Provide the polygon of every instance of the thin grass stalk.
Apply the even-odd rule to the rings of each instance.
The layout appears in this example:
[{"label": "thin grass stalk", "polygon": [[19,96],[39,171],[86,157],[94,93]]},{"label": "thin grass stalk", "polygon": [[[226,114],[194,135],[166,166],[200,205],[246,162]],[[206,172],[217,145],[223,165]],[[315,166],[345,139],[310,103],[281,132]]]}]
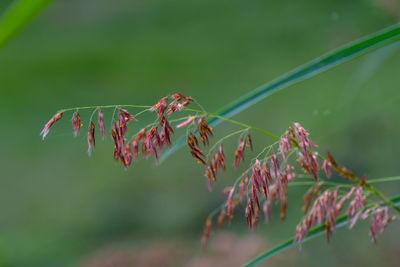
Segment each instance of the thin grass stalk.
[{"label": "thin grass stalk", "polygon": [[[368,53],[377,49],[388,45],[396,41],[400,40],[400,24],[396,24],[341,47],[307,63],[281,76],[270,82],[264,84],[229,104],[215,113],[223,117],[229,118],[252,106],[262,100],[274,93],[291,85],[299,82],[316,75],[359,56]],[[182,138],[173,146],[160,157],[160,162],[165,161],[171,155],[181,148],[185,143],[185,138]],[[221,118],[215,117],[208,121],[210,126],[213,127],[224,121]]]},{"label": "thin grass stalk", "polygon": [[[298,243],[294,241],[294,238],[287,239],[288,240],[261,254],[244,265],[244,267],[252,267],[264,262],[276,255],[277,255],[297,245]],[[310,230],[307,236],[303,241],[303,244],[325,233],[325,224],[323,224]],[[346,215],[341,215],[336,221],[336,229],[340,228],[346,225],[348,216]],[[400,195],[397,196],[390,199],[391,202],[395,203],[395,205],[400,205]],[[371,204],[365,208],[371,207]]]}]

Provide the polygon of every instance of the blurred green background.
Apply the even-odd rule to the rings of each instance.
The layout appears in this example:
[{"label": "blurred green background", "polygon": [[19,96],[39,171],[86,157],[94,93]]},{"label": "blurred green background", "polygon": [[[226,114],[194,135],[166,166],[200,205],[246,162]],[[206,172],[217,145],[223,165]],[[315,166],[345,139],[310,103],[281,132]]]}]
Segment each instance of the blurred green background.
[{"label": "blurred green background", "polygon": [[[225,266],[238,266],[253,256],[291,236],[300,218],[301,192],[292,191],[288,218],[284,224],[278,219],[278,209],[269,225],[261,224],[257,231],[249,236],[242,209],[238,211],[227,236],[211,238],[209,252],[202,255],[200,241],[206,215],[225,200],[220,190],[232,183],[242,170],[230,171],[222,175],[212,194],[208,192],[202,168],[191,159],[186,147],[156,169],[153,161],[139,160],[127,171],[112,160],[113,145],[109,137],[104,143],[99,138],[93,156],[88,158],[84,127],[80,137],[73,138],[69,114],[52,129],[44,143],[38,135],[44,124],[59,109],[68,107],[109,104],[151,104],[166,94],[178,92],[195,97],[208,111],[214,111],[257,86],[336,47],[395,23],[400,19],[400,4],[397,0],[343,1],[271,1],[149,0],[145,1],[57,0],[0,52],[0,133],[0,266]],[[398,43],[345,64],[316,77],[281,91],[242,113],[235,118],[279,135],[295,120],[302,123],[323,152],[329,150],[344,164],[359,174],[372,178],[399,175],[400,126],[399,119],[400,49]],[[368,235],[368,222],[362,222],[354,230],[340,229],[328,245],[323,237],[305,244],[302,250],[294,249],[273,260],[269,266],[335,266],[399,266],[400,228],[397,222],[381,235],[377,245],[371,244]],[[240,260],[228,264],[240,243],[248,244],[239,250],[253,249]],[[237,128],[223,123],[214,130],[219,137]],[[260,148],[273,141],[263,136],[254,134],[254,143]],[[234,137],[226,146],[231,162],[237,141]],[[400,190],[398,183],[380,187],[392,195]],[[0,4],[0,12],[4,11],[11,1],[2,0]],[[86,127],[89,114],[82,111],[82,118]],[[218,251],[218,244],[225,248],[225,252]]]}]

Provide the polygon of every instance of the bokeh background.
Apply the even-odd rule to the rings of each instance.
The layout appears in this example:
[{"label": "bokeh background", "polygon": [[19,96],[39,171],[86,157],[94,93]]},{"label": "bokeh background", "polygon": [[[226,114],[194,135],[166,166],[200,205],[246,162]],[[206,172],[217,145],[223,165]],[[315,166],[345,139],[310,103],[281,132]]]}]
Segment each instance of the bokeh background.
[{"label": "bokeh background", "polygon": [[[153,161],[139,160],[127,171],[112,159],[113,145],[109,137],[104,143],[98,140],[94,155],[88,158],[85,127],[80,137],[73,138],[69,114],[57,124],[43,143],[39,135],[44,123],[59,109],[68,107],[109,104],[151,104],[166,94],[180,92],[195,98],[209,111],[214,111],[259,85],[336,47],[397,22],[400,17],[400,3],[395,0],[341,1],[305,1],[167,0],[110,1],[102,0],[61,0],[55,2],[0,52],[0,266],[239,266],[254,256],[291,236],[300,218],[301,191],[291,191],[289,213],[286,223],[282,223],[276,215],[268,225],[263,224],[253,233],[249,233],[241,210],[237,213],[233,223],[226,231],[211,238],[208,253],[202,253],[200,239],[207,214],[224,200],[221,190],[232,183],[240,172],[232,170],[222,175],[213,193],[208,193],[202,167],[195,163],[185,148],[157,168]],[[344,165],[349,166],[358,174],[372,178],[399,175],[400,127],[399,119],[400,47],[396,44],[367,55],[277,93],[240,114],[235,118],[279,135],[294,121],[300,121],[310,132],[322,151],[330,150]],[[268,266],[375,266],[398,266],[400,261],[400,225],[396,222],[379,238],[378,245],[371,244],[368,234],[368,222],[362,222],[353,230],[339,229],[328,246],[324,237],[305,244],[302,250],[293,249],[272,260]],[[223,123],[214,129],[218,138],[237,128]],[[254,133],[255,144],[260,149],[273,140]],[[380,187],[391,195],[399,191],[400,186],[395,183]],[[225,145],[230,154],[238,140],[234,138]],[[0,12],[4,11],[11,1],[3,0],[0,4]],[[89,113],[81,113],[86,128]],[[105,116],[110,120],[110,111]]]}]

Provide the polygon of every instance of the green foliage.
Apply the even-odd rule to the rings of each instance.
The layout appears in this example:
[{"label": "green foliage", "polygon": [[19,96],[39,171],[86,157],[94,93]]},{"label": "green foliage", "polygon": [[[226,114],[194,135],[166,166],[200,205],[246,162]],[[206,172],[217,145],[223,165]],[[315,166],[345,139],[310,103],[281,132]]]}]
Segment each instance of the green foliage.
[{"label": "green foliage", "polygon": [[0,24],[0,49],[34,19],[52,0],[20,0],[14,2],[5,13],[2,17]]},{"label": "green foliage", "polygon": [[[216,114],[229,118],[252,106],[272,94],[291,85],[312,77],[327,70],[350,60],[356,57],[372,51],[376,49],[390,44],[400,39],[400,24],[396,24],[378,32],[346,45],[316,59],[285,74],[270,82],[264,84],[229,104],[216,113]],[[185,140],[183,139],[178,142],[170,149],[164,153],[160,160],[162,162],[168,157],[184,145]],[[212,127],[224,121],[219,118],[213,118],[208,121]]]}]

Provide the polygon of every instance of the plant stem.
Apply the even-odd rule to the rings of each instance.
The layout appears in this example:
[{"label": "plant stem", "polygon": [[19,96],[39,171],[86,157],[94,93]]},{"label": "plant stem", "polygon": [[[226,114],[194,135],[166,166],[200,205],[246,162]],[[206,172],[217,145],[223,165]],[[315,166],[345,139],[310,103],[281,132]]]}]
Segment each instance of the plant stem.
[{"label": "plant stem", "polygon": [[[286,241],[251,260],[243,266],[248,267],[256,266],[259,264],[266,261],[272,257],[285,251],[291,248],[297,244],[294,240],[294,238],[291,238]],[[304,243],[321,235],[324,233],[326,225],[324,224],[310,230],[307,236],[303,241]],[[335,222],[337,229],[342,227],[347,224],[348,215],[341,215]],[[390,202],[395,204],[396,206],[400,204],[400,194],[399,196],[394,197],[389,200]],[[366,209],[372,206],[373,205],[367,205]]]},{"label": "plant stem", "polygon": [[213,117],[221,119],[246,128],[260,132],[269,136],[275,139],[279,140],[281,138],[269,132],[259,128],[254,127],[244,123],[228,118],[222,116],[217,114],[211,113],[206,111],[202,111],[194,109],[186,108],[186,110],[196,112],[203,112],[208,115]]},{"label": "plant stem", "polygon": [[375,183],[387,182],[394,181],[400,181],[400,176],[395,176],[393,177],[387,177],[375,179],[368,180],[369,185],[370,184]]},{"label": "plant stem", "polygon": [[[282,89],[316,75],[341,64],[363,54],[367,53],[394,42],[399,41],[400,37],[400,24],[396,24],[392,26],[350,43],[322,56],[315,59],[261,86],[250,91],[246,94],[232,102],[218,111],[216,115],[220,115],[229,118],[243,111],[278,91]],[[161,163],[185,144],[184,139],[180,139],[177,143],[160,158]],[[215,116],[210,122],[210,126],[216,126],[224,120],[221,117]]]},{"label": "plant stem", "polygon": [[103,105],[99,106],[92,106],[78,107],[63,109],[58,112],[65,112],[78,110],[89,109],[93,109],[104,108],[102,109],[109,108],[126,107],[140,108],[144,108],[146,109],[151,108],[151,106],[137,105]]}]

